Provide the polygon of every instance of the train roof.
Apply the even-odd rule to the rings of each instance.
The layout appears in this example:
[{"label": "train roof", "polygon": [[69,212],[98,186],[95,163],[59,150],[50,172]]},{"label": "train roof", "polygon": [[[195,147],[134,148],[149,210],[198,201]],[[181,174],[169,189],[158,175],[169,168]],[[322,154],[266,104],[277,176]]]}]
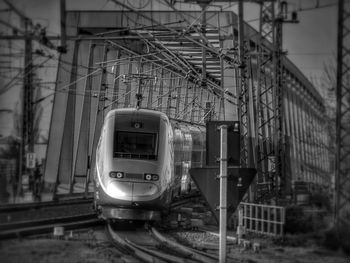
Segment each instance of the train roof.
[{"label": "train roof", "polygon": [[152,116],[162,116],[166,118],[167,118],[167,115],[165,113],[158,111],[149,109],[145,109],[141,108],[140,109],[134,108],[117,108],[119,109],[114,109],[108,112],[106,118],[107,119],[114,116],[118,114],[129,114],[131,115],[138,114]]}]

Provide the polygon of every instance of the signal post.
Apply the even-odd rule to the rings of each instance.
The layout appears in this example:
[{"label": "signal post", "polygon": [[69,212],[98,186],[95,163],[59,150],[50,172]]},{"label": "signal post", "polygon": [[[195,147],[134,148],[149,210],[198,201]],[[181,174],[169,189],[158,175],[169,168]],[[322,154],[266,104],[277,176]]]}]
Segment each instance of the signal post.
[{"label": "signal post", "polygon": [[221,139],[220,148],[220,215],[219,232],[220,236],[219,241],[219,262],[226,262],[226,247],[227,225],[227,125],[220,125],[220,141]]},{"label": "signal post", "polygon": [[[248,189],[256,174],[256,170],[252,168],[240,168],[240,135],[239,122],[221,121],[212,121],[207,122],[206,147],[206,166],[201,168],[191,168],[189,172],[191,176],[211,210],[211,211],[219,225],[220,238],[219,239],[219,262],[226,262],[226,247],[227,225],[227,218],[231,216],[238,206],[244,195]],[[218,167],[218,161],[220,164]]]}]

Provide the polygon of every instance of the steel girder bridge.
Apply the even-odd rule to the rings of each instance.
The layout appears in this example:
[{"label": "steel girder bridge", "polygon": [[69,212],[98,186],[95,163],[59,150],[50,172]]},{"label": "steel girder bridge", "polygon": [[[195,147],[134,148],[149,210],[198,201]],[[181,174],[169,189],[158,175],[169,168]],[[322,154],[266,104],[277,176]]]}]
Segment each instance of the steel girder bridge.
[{"label": "steel girder bridge", "polygon": [[241,165],[258,168],[258,176],[251,189],[249,197],[251,201],[268,202],[293,196],[299,184],[328,192],[331,182],[327,134],[324,121],[325,109],[323,100],[314,87],[294,64],[276,50],[276,29],[273,8],[267,3],[261,5],[261,16],[270,18],[261,23],[260,33],[241,21],[233,12],[220,12],[203,9],[199,11],[179,11],[172,7],[171,11],[137,10],[119,3],[120,11],[97,12],[87,11],[70,11],[66,13],[67,42],[67,52],[60,55],[50,129],[44,178],[47,190],[57,195],[78,194],[87,195],[92,192],[92,176],[95,160],[94,154],[104,117],[108,111],[115,108],[134,107],[137,101],[136,96],[140,90],[143,98],[140,107],[163,111],[171,118],[188,122],[204,124],[205,120],[241,120],[242,138]]}]

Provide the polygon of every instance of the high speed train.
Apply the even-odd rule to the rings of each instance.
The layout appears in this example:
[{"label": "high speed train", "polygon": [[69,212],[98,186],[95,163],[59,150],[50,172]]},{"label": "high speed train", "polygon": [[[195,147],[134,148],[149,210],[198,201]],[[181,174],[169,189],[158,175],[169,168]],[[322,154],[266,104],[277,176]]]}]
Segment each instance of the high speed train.
[{"label": "high speed train", "polygon": [[96,151],[96,171],[94,177],[95,186],[94,203],[96,209],[102,218],[107,219],[134,220],[160,220],[162,213],[168,209],[172,199],[182,193],[190,190],[191,184],[189,168],[203,166],[205,161],[205,127],[171,120],[164,113],[151,110],[132,108],[111,110],[106,116]]}]

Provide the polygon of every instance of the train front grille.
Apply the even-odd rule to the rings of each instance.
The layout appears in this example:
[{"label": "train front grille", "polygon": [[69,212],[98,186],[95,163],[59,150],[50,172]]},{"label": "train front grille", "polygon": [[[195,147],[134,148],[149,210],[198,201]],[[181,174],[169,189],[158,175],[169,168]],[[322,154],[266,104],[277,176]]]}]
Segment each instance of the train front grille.
[{"label": "train front grille", "polygon": [[126,179],[132,179],[143,180],[144,176],[143,174],[131,173],[126,173],[125,176]]}]

